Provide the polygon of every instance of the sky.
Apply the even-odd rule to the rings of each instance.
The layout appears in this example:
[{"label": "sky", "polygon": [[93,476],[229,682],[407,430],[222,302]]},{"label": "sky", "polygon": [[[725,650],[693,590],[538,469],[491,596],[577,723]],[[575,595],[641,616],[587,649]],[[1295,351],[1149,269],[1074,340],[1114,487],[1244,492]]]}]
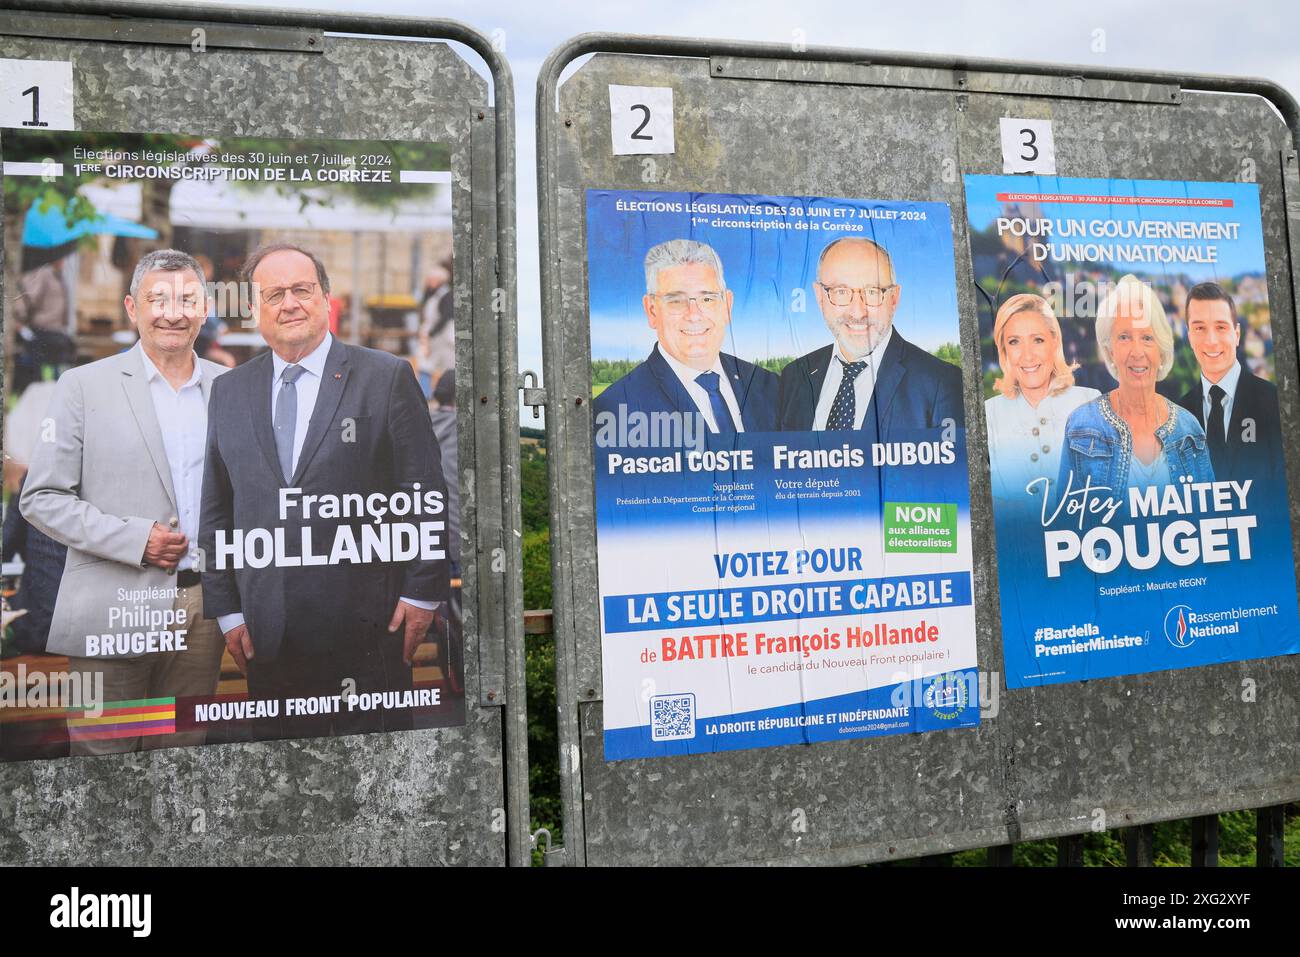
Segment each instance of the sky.
[{"label": "sky", "polygon": [[[709,0],[637,2],[526,2],[515,0],[279,0],[263,6],[405,16],[443,17],[464,22],[498,41],[513,70],[517,111],[518,307],[521,369],[542,370],[537,221],[534,96],[538,71],[549,52],[579,32],[609,32],[787,43],[800,37],[811,47],[822,45],[926,54],[979,56],[1087,66],[1264,77],[1300,96],[1300,7],[1291,0],[1248,0],[1229,4],[1215,0],[1185,0],[1139,4],[1129,0],[1094,0],[1070,5],[1001,0],[894,3],[805,0],[795,3],[754,0],[741,4]],[[524,427],[538,424],[527,411],[521,416]]]}]

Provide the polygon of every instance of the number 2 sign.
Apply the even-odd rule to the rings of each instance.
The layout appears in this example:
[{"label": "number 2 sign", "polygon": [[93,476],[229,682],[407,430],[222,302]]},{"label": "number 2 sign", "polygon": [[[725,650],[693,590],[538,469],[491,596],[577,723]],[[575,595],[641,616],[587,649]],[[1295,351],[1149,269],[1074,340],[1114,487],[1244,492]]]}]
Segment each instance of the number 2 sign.
[{"label": "number 2 sign", "polygon": [[1056,175],[1055,154],[1051,120],[1008,118],[1004,117],[999,120],[1004,173],[1030,173]]},{"label": "number 2 sign", "polygon": [[72,66],[70,62],[14,59],[0,59],[0,127],[27,129],[74,130],[73,113],[73,85]]},{"label": "number 2 sign", "polygon": [[614,155],[653,154],[670,154],[675,152],[673,105],[673,90],[669,87],[645,87],[609,85],[611,117],[611,136]]}]

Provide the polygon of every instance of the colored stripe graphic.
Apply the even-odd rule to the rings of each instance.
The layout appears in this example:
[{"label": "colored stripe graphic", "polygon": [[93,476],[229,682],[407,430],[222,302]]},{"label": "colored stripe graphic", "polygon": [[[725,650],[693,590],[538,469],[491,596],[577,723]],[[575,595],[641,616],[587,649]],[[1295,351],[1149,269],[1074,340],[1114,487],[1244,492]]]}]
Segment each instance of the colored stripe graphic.
[{"label": "colored stripe graphic", "polygon": [[68,710],[68,737],[84,740],[93,739],[111,739],[123,737],[166,734],[175,732],[176,706],[174,697],[109,702],[106,704],[101,715],[92,717],[85,714],[86,709]]}]

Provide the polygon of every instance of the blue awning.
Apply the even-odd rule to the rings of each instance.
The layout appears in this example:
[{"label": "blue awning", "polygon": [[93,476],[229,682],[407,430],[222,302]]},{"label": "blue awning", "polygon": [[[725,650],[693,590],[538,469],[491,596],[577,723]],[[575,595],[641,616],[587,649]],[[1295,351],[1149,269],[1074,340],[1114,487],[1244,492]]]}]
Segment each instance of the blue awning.
[{"label": "blue awning", "polygon": [[69,243],[88,235],[109,235],[148,239],[157,239],[159,234],[156,230],[113,214],[99,214],[93,219],[81,219],[69,226],[62,207],[52,203],[43,211],[39,208],[43,205],[39,200],[28,211],[24,224],[23,245],[35,248],[51,248]]}]

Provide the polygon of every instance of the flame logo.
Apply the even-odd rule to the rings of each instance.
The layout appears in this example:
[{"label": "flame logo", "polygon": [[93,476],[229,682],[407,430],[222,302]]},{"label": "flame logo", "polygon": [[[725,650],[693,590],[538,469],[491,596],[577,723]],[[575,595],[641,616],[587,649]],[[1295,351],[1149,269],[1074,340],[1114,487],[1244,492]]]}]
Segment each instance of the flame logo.
[{"label": "flame logo", "polygon": [[1188,605],[1178,605],[1168,610],[1164,619],[1164,632],[1170,644],[1177,648],[1189,648],[1195,640],[1191,633],[1189,617],[1192,611]]}]

